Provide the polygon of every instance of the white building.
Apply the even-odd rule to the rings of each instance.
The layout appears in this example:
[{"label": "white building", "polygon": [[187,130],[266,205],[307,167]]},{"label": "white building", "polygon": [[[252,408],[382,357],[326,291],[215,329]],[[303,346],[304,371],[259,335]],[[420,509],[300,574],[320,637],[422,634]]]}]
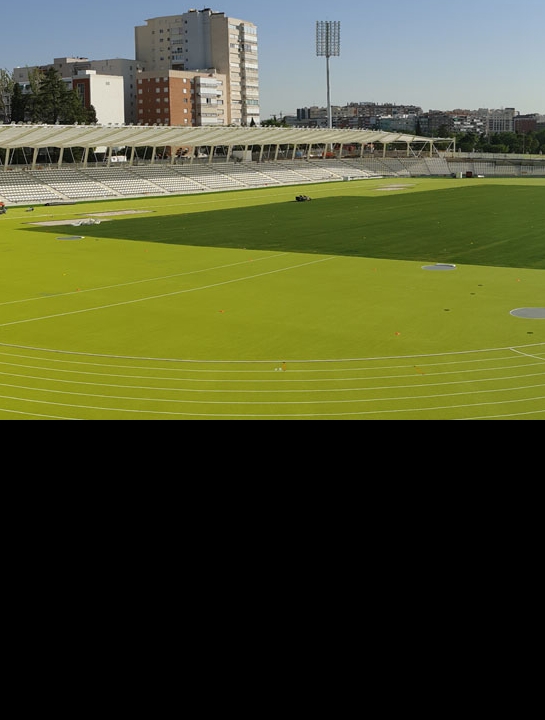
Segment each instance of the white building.
[{"label": "white building", "polygon": [[100,75],[94,70],[81,70],[72,80],[72,86],[82,101],[85,107],[92,105],[96,110],[97,123],[105,125],[110,124],[125,124],[123,83],[123,77],[110,75]]},{"label": "white building", "polygon": [[486,135],[503,132],[514,132],[514,120],[518,113],[514,108],[490,109],[484,109],[480,108],[477,113],[485,120],[485,129]]},{"label": "white building", "polygon": [[96,70],[97,75],[106,75],[119,76],[123,78],[124,116],[126,124],[136,123],[138,121],[137,114],[137,81],[139,74],[142,70],[142,66],[133,59],[116,58],[112,59],[98,60],[90,61],[90,69]]}]

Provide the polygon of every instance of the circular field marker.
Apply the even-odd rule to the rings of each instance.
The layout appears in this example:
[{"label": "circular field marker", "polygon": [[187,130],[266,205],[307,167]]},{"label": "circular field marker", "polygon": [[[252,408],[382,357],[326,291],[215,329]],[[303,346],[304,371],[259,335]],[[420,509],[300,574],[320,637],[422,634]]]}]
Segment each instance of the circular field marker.
[{"label": "circular field marker", "polygon": [[528,307],[526,308],[519,308],[511,311],[511,316],[529,319],[545,319],[545,308],[533,307]]}]

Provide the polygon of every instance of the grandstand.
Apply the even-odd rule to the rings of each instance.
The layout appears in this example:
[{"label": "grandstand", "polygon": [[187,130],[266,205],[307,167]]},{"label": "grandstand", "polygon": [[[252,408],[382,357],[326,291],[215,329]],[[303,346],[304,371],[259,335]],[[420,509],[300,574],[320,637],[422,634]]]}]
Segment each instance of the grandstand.
[{"label": "grandstand", "polygon": [[[162,126],[56,126],[19,124],[0,126],[0,200],[10,205],[22,205],[152,196],[176,195],[284,185],[296,185],[382,177],[402,178],[415,177],[545,177],[545,161],[542,156],[481,155],[456,153],[454,148],[439,150],[436,145],[447,145],[450,141],[381,131],[271,128],[181,128]],[[43,162],[43,152],[49,148],[55,149],[59,159],[55,162]],[[125,147],[126,162],[114,162],[114,148]],[[29,160],[23,164],[13,162],[16,150]],[[96,159],[96,148],[107,148],[101,160]],[[149,159],[139,157],[138,150],[149,151]],[[201,147],[209,149],[204,159],[199,159]],[[191,153],[186,156],[178,156],[180,147]],[[80,160],[74,161],[74,148],[79,149]]]}]

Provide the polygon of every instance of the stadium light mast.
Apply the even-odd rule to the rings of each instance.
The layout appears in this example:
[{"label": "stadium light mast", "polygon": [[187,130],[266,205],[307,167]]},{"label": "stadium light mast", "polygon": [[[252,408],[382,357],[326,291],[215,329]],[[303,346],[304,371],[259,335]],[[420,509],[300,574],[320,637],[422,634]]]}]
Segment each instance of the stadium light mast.
[{"label": "stadium light mast", "polygon": [[331,95],[330,88],[330,70],[329,61],[330,57],[340,55],[340,21],[316,21],[316,52],[317,56],[326,56],[327,82],[327,101],[328,127],[332,129]]}]

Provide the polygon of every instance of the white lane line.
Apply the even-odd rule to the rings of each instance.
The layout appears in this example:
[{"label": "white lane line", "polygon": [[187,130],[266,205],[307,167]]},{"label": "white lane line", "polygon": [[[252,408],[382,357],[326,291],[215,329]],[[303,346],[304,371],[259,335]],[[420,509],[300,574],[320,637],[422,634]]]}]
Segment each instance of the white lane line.
[{"label": "white lane line", "polygon": [[322,259],[290,266],[288,267],[240,278],[184,290],[152,296],[126,301],[79,310],[49,315],[4,323],[0,324],[0,327],[6,327],[62,317],[86,313],[139,303],[200,291],[250,280],[305,267],[336,259],[333,256]]},{"label": "white lane line", "polygon": [[[73,291],[48,295],[3,302],[0,306],[5,306],[29,302],[42,301],[65,296],[76,295],[93,292],[130,286],[182,277],[234,267],[247,264],[249,260],[245,260],[240,262],[207,268],[164,276],[150,278],[105,286],[101,286],[77,292]],[[268,256],[252,260],[253,263],[280,257],[289,253],[280,253]]]}]

